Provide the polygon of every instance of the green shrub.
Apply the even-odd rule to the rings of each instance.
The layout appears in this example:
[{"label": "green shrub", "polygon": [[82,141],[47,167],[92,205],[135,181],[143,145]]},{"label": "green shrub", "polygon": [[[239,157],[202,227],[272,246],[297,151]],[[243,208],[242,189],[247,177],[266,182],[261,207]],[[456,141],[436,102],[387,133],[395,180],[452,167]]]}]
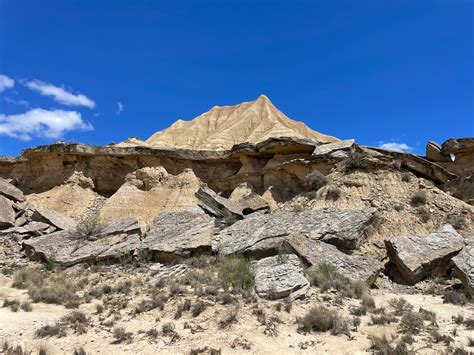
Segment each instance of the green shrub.
[{"label": "green shrub", "polygon": [[72,238],[84,241],[90,240],[94,240],[97,236],[99,234],[103,231],[104,227],[99,221],[98,216],[92,216],[85,218],[78,222],[76,228],[70,231],[69,233]]},{"label": "green shrub", "polygon": [[138,250],[137,257],[140,262],[144,263],[148,263],[152,261],[153,257],[153,251],[147,248],[143,249]]},{"label": "green shrub", "polygon": [[392,299],[388,302],[390,307],[392,308],[395,315],[397,316],[401,316],[405,313],[407,312],[411,312],[413,310],[413,306],[409,303],[403,298],[395,298],[393,299]]},{"label": "green shrub", "polygon": [[411,204],[414,206],[419,206],[424,205],[427,203],[428,197],[426,191],[420,190],[416,192],[415,192],[413,196],[411,198]]},{"label": "green shrub", "polygon": [[310,332],[308,331],[324,332],[335,329],[338,327],[341,322],[340,318],[336,311],[327,308],[323,306],[317,306],[310,309],[308,313],[302,318],[298,320],[300,327],[303,331]]},{"label": "green shrub", "polygon": [[327,184],[328,180],[326,176],[317,170],[314,170],[306,176],[306,183],[309,189],[316,191],[318,190]]},{"label": "green shrub", "polygon": [[227,289],[231,287],[235,290],[247,290],[253,287],[255,280],[255,276],[253,271],[250,266],[248,261],[244,257],[240,255],[232,256],[223,258],[219,265],[219,271],[218,273],[219,279],[223,288]]},{"label": "green shrub", "polygon": [[363,171],[367,170],[367,166],[366,162],[364,158],[361,154],[355,154],[355,155],[349,158],[345,161],[344,168],[345,172],[348,173],[359,170]]}]

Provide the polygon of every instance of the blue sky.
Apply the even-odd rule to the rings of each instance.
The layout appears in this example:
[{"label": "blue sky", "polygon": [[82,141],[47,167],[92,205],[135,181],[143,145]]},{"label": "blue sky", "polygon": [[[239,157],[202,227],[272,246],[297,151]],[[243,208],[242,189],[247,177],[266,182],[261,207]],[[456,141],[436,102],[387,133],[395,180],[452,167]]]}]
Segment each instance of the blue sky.
[{"label": "blue sky", "polygon": [[49,1],[0,0],[0,80],[0,155],[18,155],[22,149],[59,140],[71,140],[101,145],[135,136],[145,139],[179,119],[190,119],[217,105],[227,105],[255,99],[264,93],[289,117],[303,121],[315,130],[341,138],[355,138],[358,143],[377,146],[386,143],[406,144],[413,152],[423,154],[427,140],[443,141],[451,137],[474,136],[473,32],[474,0],[348,1],[140,1],[136,0],[82,1],[61,0]]}]

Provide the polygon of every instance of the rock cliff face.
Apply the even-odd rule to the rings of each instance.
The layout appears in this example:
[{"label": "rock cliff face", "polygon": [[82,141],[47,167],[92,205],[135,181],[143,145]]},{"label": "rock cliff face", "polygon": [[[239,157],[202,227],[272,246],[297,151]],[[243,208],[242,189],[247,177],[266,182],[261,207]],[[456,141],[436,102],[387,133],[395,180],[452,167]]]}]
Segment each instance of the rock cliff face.
[{"label": "rock cliff face", "polygon": [[304,123],[291,120],[275,107],[266,96],[262,95],[255,101],[246,102],[233,106],[214,107],[209,111],[190,121],[178,120],[170,127],[151,136],[146,142],[149,146],[162,147],[169,147],[202,150],[226,150],[231,149],[233,145],[244,142],[257,143],[273,137],[283,137],[306,138],[314,139],[320,142],[334,142],[338,139],[314,131],[307,127]]}]

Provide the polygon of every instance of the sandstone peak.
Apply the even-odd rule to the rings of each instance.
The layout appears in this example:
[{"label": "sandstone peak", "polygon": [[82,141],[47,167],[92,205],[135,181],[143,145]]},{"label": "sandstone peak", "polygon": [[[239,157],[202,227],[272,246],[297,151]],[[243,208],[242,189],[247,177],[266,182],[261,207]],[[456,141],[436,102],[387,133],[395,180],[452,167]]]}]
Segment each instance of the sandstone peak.
[{"label": "sandstone peak", "polygon": [[255,101],[245,102],[231,106],[215,106],[205,113],[190,121],[178,120],[168,128],[153,135],[145,142],[149,145],[161,147],[170,147],[203,150],[218,150],[229,149],[235,144],[246,142],[257,143],[272,137],[289,137],[314,139],[320,142],[333,142],[339,139],[319,133],[309,128],[302,122],[292,120],[275,107],[268,97],[262,94]]}]

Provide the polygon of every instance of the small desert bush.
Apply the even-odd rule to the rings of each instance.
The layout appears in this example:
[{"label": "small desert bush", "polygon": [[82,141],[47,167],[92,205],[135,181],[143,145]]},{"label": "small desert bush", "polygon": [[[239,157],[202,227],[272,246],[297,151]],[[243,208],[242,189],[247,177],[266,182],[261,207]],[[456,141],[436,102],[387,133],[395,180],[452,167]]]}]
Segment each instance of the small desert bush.
[{"label": "small desert bush", "polygon": [[371,315],[371,321],[373,325],[382,325],[389,324],[395,322],[398,320],[396,316],[392,314],[387,314],[381,313],[383,314],[375,315]]},{"label": "small desert bush", "polygon": [[386,335],[381,336],[370,336],[371,345],[370,349],[371,349],[373,353],[383,355],[402,355],[409,354],[408,350],[407,350],[405,342],[401,341],[394,347],[392,344],[393,340],[388,339]]},{"label": "small desert bush", "polygon": [[97,235],[101,233],[104,227],[99,221],[98,216],[92,216],[83,219],[77,223],[77,227],[69,232],[71,237],[82,241],[93,240]]},{"label": "small desert bush", "polygon": [[330,200],[334,201],[338,200],[341,196],[341,191],[338,187],[334,186],[329,186],[326,191],[326,200]]},{"label": "small desert bush", "polygon": [[175,332],[175,328],[176,328],[174,323],[170,322],[163,324],[162,327],[161,331],[164,336],[166,336],[173,335]]},{"label": "small desert bush", "polygon": [[150,338],[155,339],[157,338],[159,334],[157,330],[154,328],[149,329],[146,333],[146,335]]},{"label": "small desert bush", "polygon": [[409,303],[403,298],[395,298],[393,299],[392,299],[388,302],[390,307],[393,309],[393,313],[397,316],[401,316],[405,313],[407,312],[411,312],[413,310],[413,306]]},{"label": "small desert bush", "polygon": [[124,327],[115,327],[113,331],[113,336],[115,340],[115,343],[121,343],[127,341],[127,342],[131,340],[133,335],[131,332],[127,332]]},{"label": "small desert bush", "polygon": [[352,281],[337,271],[337,270],[333,265],[326,263],[322,263],[313,268],[308,271],[311,284],[318,286],[323,291],[330,289],[334,289],[340,292],[343,296],[355,298],[361,298],[365,293],[367,289],[367,285],[362,281]]},{"label": "small desert bush", "polygon": [[340,326],[341,320],[339,316],[336,311],[327,308],[323,306],[318,306],[310,309],[308,313],[302,318],[298,320],[299,325],[302,330],[307,332],[312,331],[320,332],[324,332],[335,329]]},{"label": "small desert bush", "polygon": [[206,303],[202,301],[199,301],[193,305],[191,312],[193,317],[197,317],[198,316],[207,308],[207,304]]},{"label": "small desert bush", "polygon": [[237,318],[238,312],[238,307],[234,307],[233,309],[229,310],[219,322],[219,326],[222,330],[223,329],[230,327],[233,324],[238,322]]},{"label": "small desert bush", "polygon": [[16,272],[13,277],[13,282],[12,286],[15,288],[24,289],[35,286],[38,287],[42,285],[44,280],[45,276],[38,268],[30,267],[26,267],[28,268],[21,269]]},{"label": "small desert bush", "polygon": [[326,176],[319,171],[318,170],[314,170],[306,176],[306,183],[307,185],[310,190],[317,191],[328,183],[328,180]]},{"label": "small desert bush", "polygon": [[465,294],[461,292],[453,290],[447,290],[444,294],[443,299],[443,303],[450,303],[455,305],[459,305],[464,306],[467,302],[467,298]]},{"label": "small desert bush", "polygon": [[240,255],[236,255],[223,258],[220,262],[218,274],[221,284],[224,289],[228,289],[231,287],[235,290],[247,290],[253,287],[255,280],[255,276],[253,271],[250,266],[248,261],[244,257]]},{"label": "small desert bush", "polygon": [[361,301],[362,306],[366,307],[368,309],[375,309],[376,307],[376,306],[375,302],[373,298],[367,295],[366,295],[362,297],[362,303]]},{"label": "small desert bush", "polygon": [[410,173],[406,172],[402,174],[402,181],[405,182],[410,182],[412,177],[412,175]]},{"label": "small desert bush", "polygon": [[142,300],[136,307],[135,309],[135,313],[141,313],[150,311],[157,308],[161,310],[163,310],[167,301],[168,301],[167,297],[164,295],[158,295],[146,300]]},{"label": "small desert bush", "polygon": [[359,170],[363,171],[367,170],[367,165],[362,155],[358,154],[357,154],[345,160],[344,169],[346,173],[348,173]]},{"label": "small desert bush", "polygon": [[427,203],[428,197],[426,192],[422,190],[418,190],[420,191],[415,192],[411,198],[411,204],[414,206],[419,206],[424,205]]},{"label": "small desert bush", "polygon": [[153,259],[153,251],[147,248],[143,249],[138,250],[137,257],[138,261],[142,263],[148,263],[152,261]]},{"label": "small desert bush", "polygon": [[38,329],[35,333],[35,337],[39,338],[52,337],[61,337],[66,336],[66,332],[64,328],[61,324],[57,324],[53,325],[46,325]]},{"label": "small desert bush", "polygon": [[413,312],[409,311],[404,313],[400,321],[399,327],[401,332],[405,334],[416,335],[420,333],[424,328],[423,316],[418,313]]},{"label": "small desert bush", "polygon": [[427,223],[431,218],[431,213],[429,209],[425,206],[420,206],[417,208],[417,212],[421,221],[424,223]]},{"label": "small desert bush", "polygon": [[36,286],[32,286],[28,287],[28,294],[34,303],[41,302],[51,304],[60,304],[65,306],[68,308],[77,308],[80,303],[80,299],[76,292],[76,286],[70,281],[66,279],[64,275],[60,274],[54,274],[44,281],[40,287]]},{"label": "small desert bush", "polygon": [[82,347],[78,347],[80,348],[75,348],[73,354],[74,355],[87,355],[87,354],[84,348]]},{"label": "small desert bush", "polygon": [[4,300],[3,304],[3,308],[7,308],[8,307],[13,312],[17,312],[20,308],[20,303],[19,301],[15,299],[16,300],[10,300],[6,299],[8,300]]},{"label": "small desert bush", "polygon": [[26,312],[31,312],[33,309],[31,303],[27,301],[25,301],[20,304],[21,311],[22,310]]},{"label": "small desert bush", "polygon": [[366,315],[367,313],[367,308],[365,306],[362,306],[358,307],[354,307],[350,309],[350,314],[355,316],[359,316]]}]

